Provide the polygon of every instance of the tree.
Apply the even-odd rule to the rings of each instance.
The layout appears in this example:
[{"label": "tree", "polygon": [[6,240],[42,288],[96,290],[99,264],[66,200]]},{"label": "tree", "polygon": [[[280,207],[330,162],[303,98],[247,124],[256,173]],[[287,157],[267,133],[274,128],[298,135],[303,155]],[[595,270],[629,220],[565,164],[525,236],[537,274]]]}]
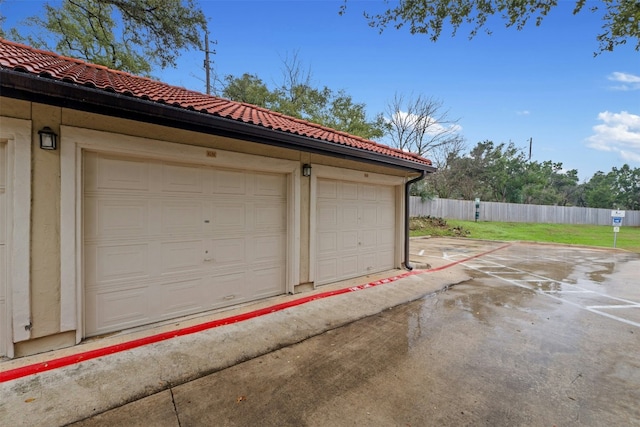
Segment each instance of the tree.
[{"label": "tree", "polygon": [[283,62],[283,73],[282,82],[271,90],[257,75],[245,74],[239,78],[229,74],[225,79],[226,84],[222,92],[223,96],[236,101],[251,103],[271,110],[302,119],[367,139],[372,139],[382,137],[386,131],[387,125],[381,114],[375,116],[373,120],[367,118],[365,103],[355,103],[351,96],[342,90],[334,91],[325,86],[317,87],[313,85],[310,70],[304,70],[296,52],[291,58],[286,58]]},{"label": "tree", "polygon": [[[382,31],[390,25],[398,29],[408,24],[410,34],[425,34],[434,42],[438,40],[447,23],[451,26],[453,36],[462,25],[471,25],[469,37],[473,37],[483,28],[489,35],[492,31],[486,27],[489,18],[497,14],[508,27],[514,27],[520,30],[532,19],[538,27],[551,10],[559,4],[557,0],[427,0],[402,0],[382,13],[364,14],[370,25]],[[599,2],[588,2],[584,0],[575,0],[574,15],[586,10],[602,14],[602,32],[595,36],[600,45],[596,54],[613,50],[617,46],[626,43],[628,39],[635,39],[635,49],[640,51],[640,3],[636,0],[603,0]],[[346,9],[346,1],[339,13],[344,14]]]},{"label": "tree", "polygon": [[[201,43],[201,35],[206,26],[206,20],[202,11],[196,5],[195,0],[64,0],[59,4],[46,3],[44,17],[34,16],[27,19],[28,26],[35,27],[45,32],[36,34],[22,34],[25,25],[20,30],[12,29],[11,34],[14,39],[28,43],[36,47],[57,51],[61,54],[86,60],[90,62],[133,73],[149,75],[154,65],[164,68],[176,65],[176,59],[182,50],[190,48],[199,48]],[[54,45],[50,44],[51,34],[55,40]]]},{"label": "tree", "polygon": [[450,154],[460,152],[465,148],[464,139],[459,133],[461,129],[458,123],[459,119],[450,119],[448,111],[443,109],[442,101],[421,95],[405,97],[404,95],[396,93],[393,98],[387,105],[386,113],[389,126],[389,134],[393,145],[402,150],[424,155],[428,155],[436,167],[443,167]]},{"label": "tree", "polygon": [[614,182],[613,184],[614,178],[611,173],[606,174],[601,171],[597,171],[593,176],[585,185],[584,199],[588,207],[597,208],[613,208],[615,203]]},{"label": "tree", "polygon": [[584,186],[584,199],[588,207],[612,209],[611,208],[635,210],[640,210],[640,168],[631,169],[626,163],[621,168],[613,167],[609,173],[605,173],[601,171],[596,172],[593,176]]},{"label": "tree", "polygon": [[261,79],[257,75],[245,73],[240,77],[235,77],[229,74],[225,78],[225,85],[222,91],[222,96],[240,102],[242,102],[270,109],[275,100],[275,97]]}]

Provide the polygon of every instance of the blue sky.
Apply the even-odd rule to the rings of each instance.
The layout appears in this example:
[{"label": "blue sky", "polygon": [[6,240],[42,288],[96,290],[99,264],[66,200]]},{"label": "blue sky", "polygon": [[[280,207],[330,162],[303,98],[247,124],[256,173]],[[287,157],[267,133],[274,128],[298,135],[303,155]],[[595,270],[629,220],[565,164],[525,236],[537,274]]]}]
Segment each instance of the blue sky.
[{"label": "blue sky", "polygon": [[[395,93],[431,96],[442,101],[451,118],[458,118],[469,149],[479,141],[513,142],[519,147],[528,148],[529,138],[533,138],[533,160],[562,162],[565,169],[578,169],[581,180],[590,178],[598,169],[607,172],[626,163],[633,167],[640,167],[640,53],[633,49],[634,43],[594,57],[598,45],[595,38],[601,27],[600,17],[585,10],[577,16],[571,15],[574,1],[562,0],[538,28],[532,23],[523,30],[507,29],[497,19],[491,26],[492,36],[481,32],[470,41],[464,28],[454,38],[446,28],[435,44],[423,35],[412,35],[405,29],[387,29],[381,34],[368,26],[361,12],[383,10],[382,1],[348,1],[346,15],[337,15],[342,1],[279,1],[275,0],[245,1],[199,0],[210,21],[211,40],[216,40],[214,66],[219,76],[254,73],[268,84],[280,83],[283,60],[294,53],[311,72],[313,83],[336,90],[343,89],[357,102],[365,103],[371,116],[384,111]],[[180,58],[177,69],[154,72],[155,76],[168,83],[204,92],[203,53],[188,52]],[[10,26],[19,17],[36,12],[41,1],[4,0],[2,12]]]}]

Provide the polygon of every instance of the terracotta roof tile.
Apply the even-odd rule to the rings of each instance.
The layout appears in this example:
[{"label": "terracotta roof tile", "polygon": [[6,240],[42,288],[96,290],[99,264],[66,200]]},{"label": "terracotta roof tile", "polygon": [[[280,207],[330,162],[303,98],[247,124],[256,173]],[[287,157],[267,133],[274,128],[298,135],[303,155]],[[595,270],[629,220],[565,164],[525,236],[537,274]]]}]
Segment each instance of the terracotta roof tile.
[{"label": "terracotta roof tile", "polygon": [[135,76],[128,73],[70,58],[0,39],[0,67],[76,84],[86,86],[187,109],[280,131],[356,148],[427,165],[432,165],[430,160],[356,136],[321,126],[304,120],[291,117],[259,107],[201,93],[170,85],[144,77]]}]

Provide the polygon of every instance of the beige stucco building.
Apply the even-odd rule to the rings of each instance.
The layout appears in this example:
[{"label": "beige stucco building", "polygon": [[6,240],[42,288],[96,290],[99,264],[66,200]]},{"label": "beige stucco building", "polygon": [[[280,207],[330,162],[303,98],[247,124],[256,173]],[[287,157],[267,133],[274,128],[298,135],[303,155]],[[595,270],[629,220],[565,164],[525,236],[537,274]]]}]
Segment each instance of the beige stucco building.
[{"label": "beige stucco building", "polygon": [[[406,266],[406,198],[408,183],[434,170],[427,159],[253,106],[232,102],[0,40],[0,356],[17,357],[74,345],[85,338],[286,293],[299,292],[336,281]],[[56,134],[56,147],[41,147],[42,132]]]}]

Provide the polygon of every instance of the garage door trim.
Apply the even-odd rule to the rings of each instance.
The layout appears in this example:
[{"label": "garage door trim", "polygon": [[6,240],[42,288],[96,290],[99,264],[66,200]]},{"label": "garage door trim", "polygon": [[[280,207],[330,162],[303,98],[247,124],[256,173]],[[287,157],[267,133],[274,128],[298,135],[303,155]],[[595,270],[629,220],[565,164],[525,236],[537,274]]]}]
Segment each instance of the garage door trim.
[{"label": "garage door trim", "polygon": [[287,175],[287,196],[286,290],[291,293],[299,277],[300,259],[294,255],[299,253],[300,219],[299,205],[300,183],[300,163],[292,160],[278,159],[221,150],[214,148],[189,145],[68,126],[61,126],[61,260],[61,332],[76,330],[76,341],[80,342],[84,335],[83,314],[83,249],[82,220],[83,205],[82,182],[82,168],[83,150],[137,157],[154,160],[167,161],[264,172],[281,173]]},{"label": "garage door trim", "polygon": [[317,205],[317,195],[318,179],[330,179],[350,182],[394,186],[396,202],[395,211],[396,222],[395,227],[395,242],[396,252],[394,257],[394,261],[396,268],[400,268],[403,254],[404,207],[403,192],[403,186],[407,179],[407,177],[386,175],[377,173],[359,171],[350,169],[338,168],[330,166],[313,164],[310,193],[310,229],[309,248],[310,260],[309,271],[310,281],[315,283],[316,279],[316,272],[317,217],[316,213]]},{"label": "garage door trim", "polygon": [[14,357],[14,343],[31,339],[30,284],[30,237],[31,215],[31,121],[4,117],[0,117],[0,139],[5,145],[6,204],[5,208],[6,220],[6,268],[3,272],[5,281],[5,316],[0,321],[1,326],[0,337],[4,342],[5,356]]}]

